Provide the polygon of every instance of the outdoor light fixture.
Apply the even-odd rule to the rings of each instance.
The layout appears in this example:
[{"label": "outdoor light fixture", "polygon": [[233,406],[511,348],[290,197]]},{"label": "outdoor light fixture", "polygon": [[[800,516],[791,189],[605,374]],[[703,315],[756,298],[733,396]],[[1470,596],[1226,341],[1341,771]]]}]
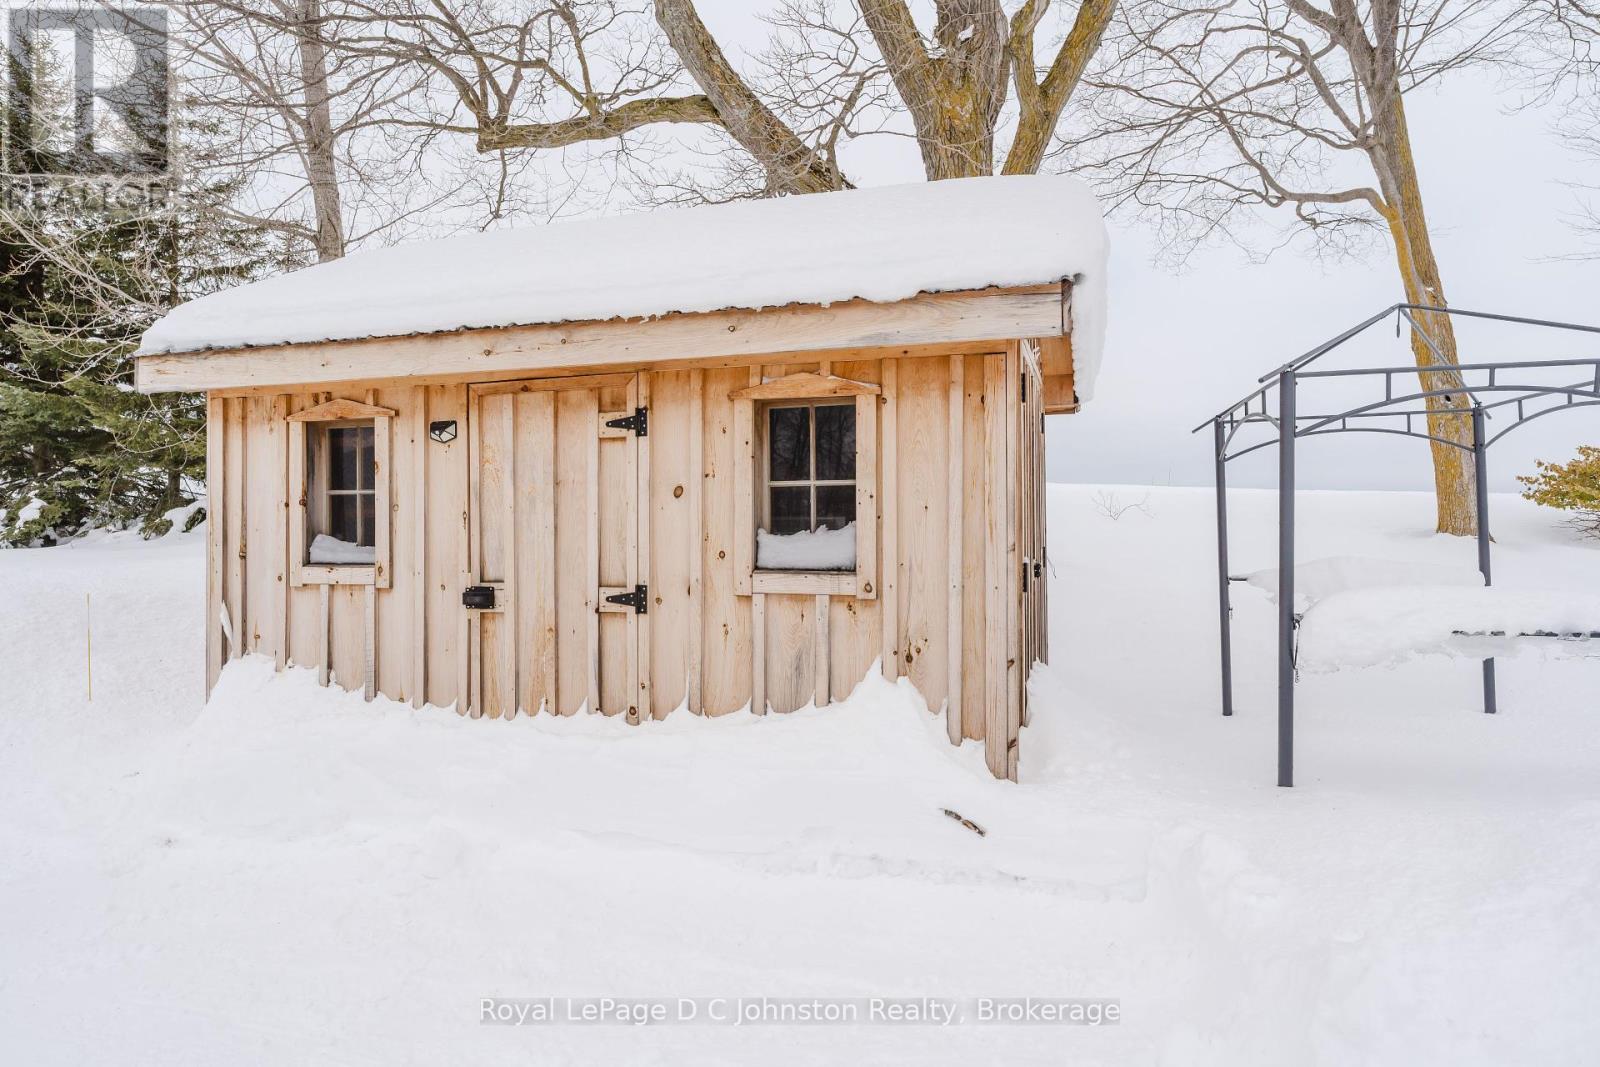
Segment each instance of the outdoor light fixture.
[{"label": "outdoor light fixture", "polygon": [[433,441],[443,444],[448,444],[457,438],[457,422],[453,419],[430,422],[429,433],[430,437]]}]

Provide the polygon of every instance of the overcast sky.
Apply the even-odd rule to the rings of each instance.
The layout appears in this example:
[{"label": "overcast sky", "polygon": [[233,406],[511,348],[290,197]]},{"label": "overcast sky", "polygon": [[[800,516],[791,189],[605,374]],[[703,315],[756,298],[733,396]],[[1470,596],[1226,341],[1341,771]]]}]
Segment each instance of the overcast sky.
[{"label": "overcast sky", "polygon": [[[1192,256],[1181,271],[1159,264],[1147,227],[1113,218],[1110,317],[1104,369],[1093,400],[1080,415],[1049,419],[1049,478],[1060,481],[1210,484],[1208,445],[1189,429],[1252,388],[1258,376],[1401,298],[1396,267],[1381,243],[1365,260],[1321,261],[1296,247],[1258,264],[1234,248],[1213,248]],[[1576,202],[1564,183],[1584,176],[1583,165],[1550,130],[1552,110],[1510,112],[1514,92],[1470,73],[1407,99],[1423,189],[1449,299],[1458,307],[1600,324],[1600,261],[1553,261],[1583,246],[1562,217]],[[1301,451],[1301,484],[1310,487],[1423,488],[1432,484],[1425,444],[1381,435],[1342,435],[1306,442]],[[1600,443],[1600,407],[1532,422],[1496,447],[1489,464],[1495,488],[1514,488],[1513,475],[1530,470],[1534,456],[1565,459],[1578,443]],[[1600,353],[1600,339],[1551,337],[1496,329],[1469,329],[1462,334],[1462,360]],[[922,172],[913,142],[901,137],[851,144],[841,154],[849,174],[859,185],[921,180]],[[759,45],[767,34],[747,0],[701,0],[704,18],[730,51]],[[1410,350],[1380,328],[1371,343],[1350,353],[1345,366],[1408,364]],[[1273,484],[1275,469],[1270,449],[1234,464],[1236,484]],[[1260,231],[1262,246],[1275,242],[1275,222]]]}]

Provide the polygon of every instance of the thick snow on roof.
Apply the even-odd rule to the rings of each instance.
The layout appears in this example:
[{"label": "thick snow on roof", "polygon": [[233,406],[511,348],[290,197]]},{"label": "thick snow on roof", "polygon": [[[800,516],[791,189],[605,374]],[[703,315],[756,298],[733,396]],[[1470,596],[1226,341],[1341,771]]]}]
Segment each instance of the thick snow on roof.
[{"label": "thick snow on roof", "polygon": [[139,354],[341,340],[476,328],[555,323],[864,299],[889,303],[929,292],[1040,284],[1076,277],[1072,306],[1076,389],[1084,399],[1090,397],[1103,343],[1108,242],[1098,201],[1078,180],[1059,176],[1003,176],[875,188],[665,211],[484,233],[368,251],[195,300],[176,308],[146,331]]}]

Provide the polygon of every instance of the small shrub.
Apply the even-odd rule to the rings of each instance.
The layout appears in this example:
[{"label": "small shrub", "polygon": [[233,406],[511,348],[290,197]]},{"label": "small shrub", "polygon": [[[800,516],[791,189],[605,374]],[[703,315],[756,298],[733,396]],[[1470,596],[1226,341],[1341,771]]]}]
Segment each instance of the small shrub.
[{"label": "small shrub", "polygon": [[1522,496],[1539,504],[1569,512],[1571,524],[1587,536],[1600,538],[1600,446],[1580,446],[1577,457],[1564,464],[1537,461],[1538,474],[1518,477],[1526,487]]},{"label": "small shrub", "polygon": [[1149,503],[1149,493],[1144,494],[1138,501],[1123,501],[1116,492],[1096,491],[1092,503],[1099,513],[1114,521],[1118,521],[1127,511],[1134,510],[1148,516],[1152,515]]}]

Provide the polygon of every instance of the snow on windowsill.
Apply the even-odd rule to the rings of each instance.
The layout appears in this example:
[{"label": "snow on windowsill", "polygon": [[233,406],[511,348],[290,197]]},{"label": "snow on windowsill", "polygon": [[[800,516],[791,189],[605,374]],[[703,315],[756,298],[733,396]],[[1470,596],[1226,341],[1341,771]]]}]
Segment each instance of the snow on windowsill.
[{"label": "snow on windowsill", "polygon": [[773,534],[763,529],[757,531],[756,568],[766,570],[803,571],[850,571],[856,568],[856,525],[851,523],[837,530],[825,528],[788,534]]},{"label": "snow on windowsill", "polygon": [[324,534],[317,534],[308,549],[308,561],[312,564],[344,565],[357,564],[373,565],[375,561],[375,548],[371,546],[362,546]]}]

